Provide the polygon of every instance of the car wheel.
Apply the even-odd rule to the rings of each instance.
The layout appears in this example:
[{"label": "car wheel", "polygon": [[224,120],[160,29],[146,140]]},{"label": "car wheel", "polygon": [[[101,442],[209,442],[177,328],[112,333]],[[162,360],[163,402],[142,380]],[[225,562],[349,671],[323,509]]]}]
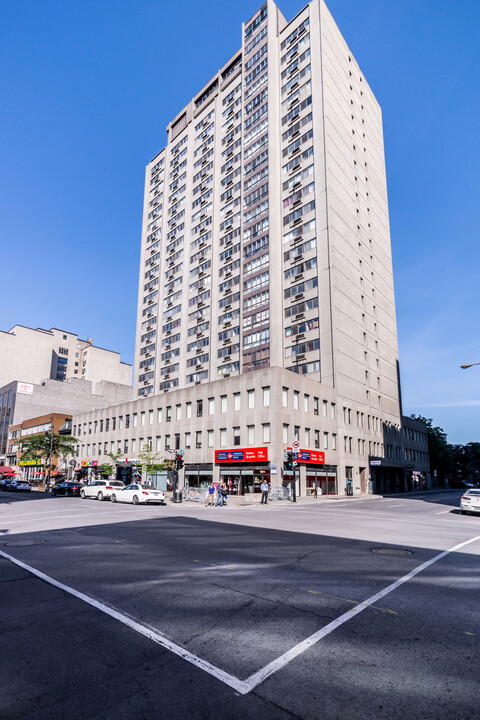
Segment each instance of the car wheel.
[{"label": "car wheel", "polygon": [[134,495],[132,499],[132,503],[135,504],[139,504],[139,499],[137,495]]},{"label": "car wheel", "polygon": [[68,490],[66,490],[65,493],[65,497],[69,497],[71,496],[71,492]]},{"label": "car wheel", "polygon": [[102,501],[104,499],[104,495],[103,495],[102,491],[99,491],[97,495],[97,499],[100,501]]},{"label": "car wheel", "polygon": [[462,515],[466,515],[467,513],[467,511],[463,510],[460,511]]},{"label": "car wheel", "polygon": [[115,494],[112,494],[111,499],[112,504],[117,502],[117,498]]},{"label": "car wheel", "polygon": [[87,498],[86,497],[85,491],[83,488],[80,493],[80,497],[83,499]]}]

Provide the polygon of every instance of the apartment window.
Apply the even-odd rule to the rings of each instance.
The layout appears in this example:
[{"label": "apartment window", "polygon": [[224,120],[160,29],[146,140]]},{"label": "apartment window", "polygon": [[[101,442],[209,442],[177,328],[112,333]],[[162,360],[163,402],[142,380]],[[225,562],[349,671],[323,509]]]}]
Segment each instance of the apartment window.
[{"label": "apartment window", "polygon": [[134,453],[136,452],[136,439],[132,439],[131,448],[131,452]]},{"label": "apartment window", "polygon": [[221,447],[225,447],[227,443],[227,432],[226,428],[221,428],[220,431],[220,445]]},{"label": "apartment window", "polygon": [[119,430],[123,429],[123,416],[119,416]]},{"label": "apartment window", "polygon": [[196,411],[197,417],[202,417],[203,415],[203,401],[204,400],[201,399],[197,400],[197,413]]},{"label": "apartment window", "polygon": [[154,412],[152,408],[150,411],[149,409],[149,424],[152,425],[154,421]]},{"label": "apartment window", "polygon": [[323,448],[324,450],[328,449],[328,432],[324,432],[323,435]]},{"label": "apartment window", "polygon": [[284,387],[282,387],[282,406],[284,407],[288,407],[288,388]]},{"label": "apartment window", "polygon": [[94,424],[94,433],[97,433],[98,420],[97,422],[95,419]]},{"label": "apartment window", "polygon": [[240,409],[241,397],[240,393],[234,393],[233,398],[234,396],[234,409],[235,411],[239,411]]},{"label": "apartment window", "polygon": [[[137,413],[133,413],[133,427],[137,427],[137,423],[138,419],[137,417]],[[107,428],[106,428],[107,430],[109,429]]]},{"label": "apartment window", "polygon": [[288,444],[288,435],[289,425],[287,424],[283,424],[282,429],[282,441],[284,445]]},{"label": "apartment window", "polygon": [[128,439],[124,439],[124,446],[123,450],[124,454],[128,454]]},{"label": "apartment window", "polygon": [[208,431],[207,429],[207,446],[210,448],[214,446],[214,431],[213,429],[209,429]]},{"label": "apartment window", "polygon": [[197,449],[201,449],[202,447],[202,432],[200,431],[196,431],[196,447]]},{"label": "apartment window", "polygon": [[248,407],[249,409],[253,409],[255,405],[255,389],[251,389],[247,391],[248,401]]},{"label": "apartment window", "polygon": [[269,443],[271,439],[271,432],[270,423],[266,423],[262,424],[262,441],[265,443]]},{"label": "apartment window", "polygon": [[165,450],[166,450],[170,449],[170,435],[165,435]]},{"label": "apartment window", "polygon": [[92,446],[92,455],[95,456],[96,454],[96,443],[93,443]]},{"label": "apartment window", "polygon": [[104,454],[107,454],[108,452],[108,442],[104,442]]},{"label": "apartment window", "polygon": [[293,406],[294,410],[298,410],[299,408],[299,397],[300,393],[298,391],[294,391],[293,396]]},{"label": "apartment window", "polygon": [[227,411],[227,397],[226,395],[222,395],[220,398],[221,404],[221,413],[226,413]]},{"label": "apartment window", "polygon": [[[91,420],[88,424],[88,433],[91,434],[92,434],[92,424]],[[115,431],[115,417],[113,420],[113,428]]]},{"label": "apartment window", "polygon": [[319,430],[314,430],[314,445],[315,449],[319,449],[320,447],[320,434]]},{"label": "apartment window", "polygon": [[309,447],[310,445],[310,428],[305,428],[305,441],[306,447]]},{"label": "apartment window", "polygon": [[185,435],[185,449],[190,449],[191,447],[191,432],[186,432]]},{"label": "apartment window", "polygon": [[252,446],[255,442],[255,426],[253,425],[249,425],[247,426],[248,438],[248,444]]},{"label": "apartment window", "polygon": [[[103,432],[104,421],[102,418],[100,421],[100,432]],[[74,431],[74,437],[76,433]],[[127,417],[129,417],[128,415]]]},{"label": "apartment window", "polygon": [[158,423],[162,423],[163,419],[163,409],[161,408],[157,408],[157,421]]},{"label": "apartment window", "polygon": [[263,392],[263,406],[266,407],[270,406],[270,386],[262,388]]},{"label": "apartment window", "polygon": [[327,417],[328,403],[326,400],[323,400],[322,403],[322,416],[326,418]]},{"label": "apartment window", "polygon": [[309,397],[311,397],[307,394],[304,394],[304,412],[309,412]]},{"label": "apartment window", "polygon": [[141,426],[144,426],[145,424],[145,411],[142,411],[141,414]]},{"label": "apartment window", "polygon": [[181,404],[177,404],[176,407],[176,421],[181,420]]},{"label": "apartment window", "polygon": [[192,404],[191,402],[187,402],[186,405],[186,417],[187,419],[192,417]]},{"label": "apartment window", "polygon": [[300,427],[298,426],[294,426],[294,439],[295,441],[299,441],[300,439]]},{"label": "apartment window", "polygon": [[331,419],[335,419],[335,403],[331,403],[330,406],[330,413]]},{"label": "apartment window", "polygon": [[156,451],[160,451],[161,449],[161,436],[156,436],[156,443],[155,447]]},{"label": "apartment window", "polygon": [[166,422],[171,422],[172,416],[172,410],[171,406],[167,406],[166,409]]},{"label": "apartment window", "polygon": [[178,450],[180,449],[180,435],[181,434],[177,433],[175,435],[175,449]]},{"label": "apartment window", "polygon": [[209,415],[214,415],[215,409],[215,403],[214,398],[209,398],[208,401],[208,411]]},{"label": "apartment window", "polygon": [[319,415],[319,401],[318,397],[314,397],[313,400],[313,409],[314,415]]},{"label": "apartment window", "polygon": [[233,427],[233,442],[234,446],[240,446],[240,427]]},{"label": "apartment window", "polygon": [[130,414],[126,414],[125,419],[125,426],[127,430],[130,426]]}]

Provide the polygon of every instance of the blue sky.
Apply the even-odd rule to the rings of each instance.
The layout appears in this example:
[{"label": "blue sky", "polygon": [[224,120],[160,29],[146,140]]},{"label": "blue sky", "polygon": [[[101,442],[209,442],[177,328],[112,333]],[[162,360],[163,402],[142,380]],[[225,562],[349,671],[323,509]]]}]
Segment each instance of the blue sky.
[{"label": "blue sky", "polygon": [[[261,4],[261,0],[241,0],[174,3],[148,0],[2,0],[0,11],[1,108],[0,221],[3,279],[0,288],[0,329],[7,330],[16,323],[34,327],[59,327],[93,339],[97,345],[121,351],[123,361],[133,362],[139,254],[145,164],[164,146],[166,125],[241,45],[241,25]],[[478,32],[480,16],[479,0],[404,0],[331,0],[327,4],[383,109],[404,413],[419,412],[444,428],[451,442],[480,441],[480,366],[460,371],[461,363],[480,362],[479,237],[478,227],[480,150],[478,129],[480,114]],[[278,5],[289,20],[306,4],[300,0],[285,0]]]}]

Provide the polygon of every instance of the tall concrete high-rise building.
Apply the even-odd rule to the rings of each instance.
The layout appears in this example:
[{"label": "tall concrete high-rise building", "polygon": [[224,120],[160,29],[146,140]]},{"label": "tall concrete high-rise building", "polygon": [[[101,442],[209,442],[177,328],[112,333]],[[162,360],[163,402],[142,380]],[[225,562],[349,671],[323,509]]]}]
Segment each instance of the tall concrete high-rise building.
[{"label": "tall concrete high-rise building", "polygon": [[381,486],[401,486],[406,468],[402,433],[395,306],[381,109],[323,0],[313,0],[288,23],[273,1],[269,0],[242,27],[242,46],[168,125],[166,147],[147,165],[139,285],[133,389],[154,421],[148,437],[159,450],[169,443],[186,448],[193,464],[208,472],[235,475],[234,448],[250,449],[264,443],[269,452],[253,457],[252,477],[281,468],[284,448],[297,441],[305,452],[300,473],[305,491],[312,488],[321,453],[325,453],[323,477],[333,479],[338,490],[351,482],[364,493],[371,477]]}]

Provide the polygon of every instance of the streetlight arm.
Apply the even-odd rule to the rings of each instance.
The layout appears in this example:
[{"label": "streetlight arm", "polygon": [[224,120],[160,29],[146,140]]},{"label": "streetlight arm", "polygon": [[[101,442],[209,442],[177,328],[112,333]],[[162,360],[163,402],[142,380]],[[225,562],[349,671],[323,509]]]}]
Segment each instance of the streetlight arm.
[{"label": "streetlight arm", "polygon": [[461,369],[466,369],[471,367],[475,365],[480,365],[480,362],[476,362],[478,363],[465,364],[461,365]]}]

